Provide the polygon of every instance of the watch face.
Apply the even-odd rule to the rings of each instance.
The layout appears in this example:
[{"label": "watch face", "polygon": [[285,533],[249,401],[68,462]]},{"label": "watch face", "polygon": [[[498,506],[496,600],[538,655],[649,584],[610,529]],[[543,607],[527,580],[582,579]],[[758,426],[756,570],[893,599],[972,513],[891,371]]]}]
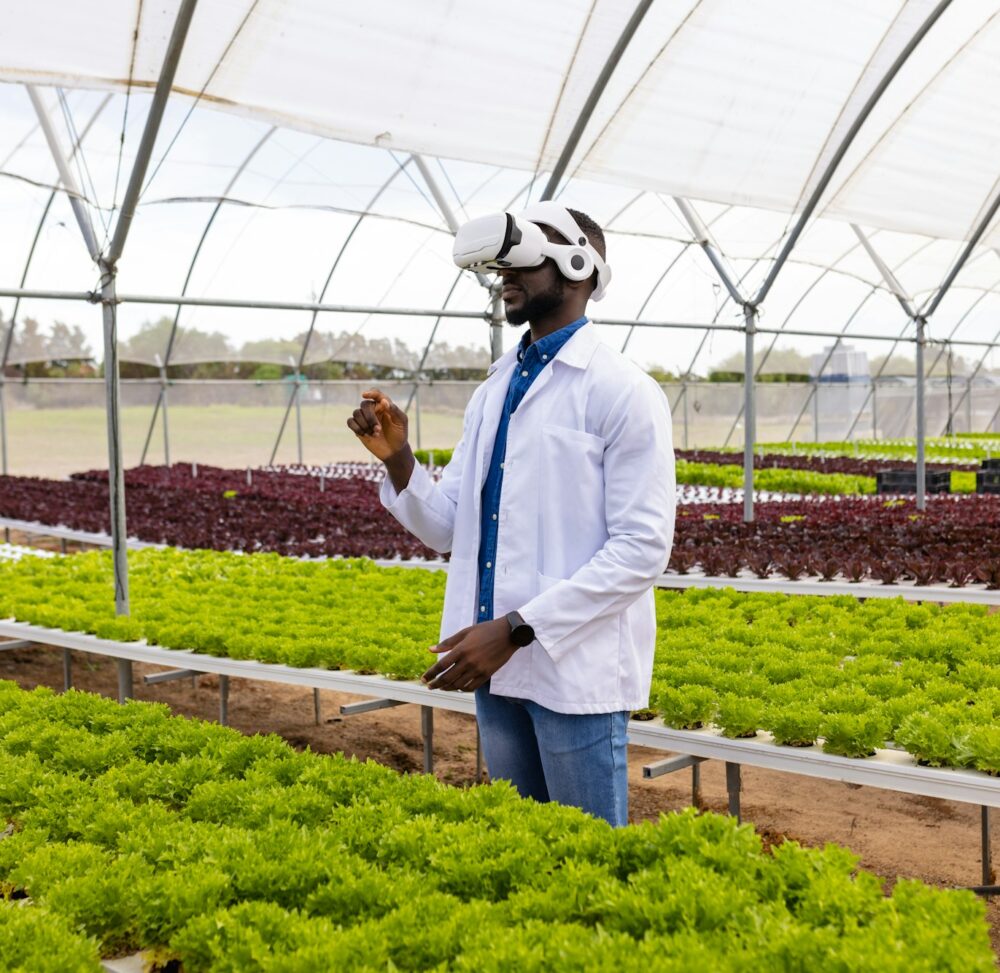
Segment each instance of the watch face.
[{"label": "watch face", "polygon": [[511,633],[511,638],[515,645],[522,647],[529,645],[534,639],[534,631],[532,627],[526,624],[521,624],[514,628]]}]

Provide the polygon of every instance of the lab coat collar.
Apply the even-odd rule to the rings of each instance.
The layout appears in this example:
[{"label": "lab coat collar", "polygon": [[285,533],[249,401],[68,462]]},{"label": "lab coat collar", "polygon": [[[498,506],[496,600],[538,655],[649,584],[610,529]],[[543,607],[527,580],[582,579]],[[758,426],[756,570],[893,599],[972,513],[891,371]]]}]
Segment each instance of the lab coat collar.
[{"label": "lab coat collar", "polygon": [[[578,329],[562,348],[554,361],[580,369],[586,369],[601,342],[591,321],[588,324]],[[486,377],[503,368],[511,368],[517,357],[518,346],[516,344],[490,366]]]}]

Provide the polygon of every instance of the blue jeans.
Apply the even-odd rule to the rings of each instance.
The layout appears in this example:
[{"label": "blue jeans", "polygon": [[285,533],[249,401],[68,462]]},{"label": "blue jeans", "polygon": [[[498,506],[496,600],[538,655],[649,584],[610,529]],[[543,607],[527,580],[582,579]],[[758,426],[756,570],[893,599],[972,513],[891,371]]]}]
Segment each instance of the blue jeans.
[{"label": "blue jeans", "polygon": [[616,826],[624,826],[628,820],[627,760],[627,711],[598,714],[560,714],[532,701],[492,695],[489,683],[476,690],[477,717],[484,756],[491,778],[509,780],[521,795],[542,802],[552,801],[577,807]]}]

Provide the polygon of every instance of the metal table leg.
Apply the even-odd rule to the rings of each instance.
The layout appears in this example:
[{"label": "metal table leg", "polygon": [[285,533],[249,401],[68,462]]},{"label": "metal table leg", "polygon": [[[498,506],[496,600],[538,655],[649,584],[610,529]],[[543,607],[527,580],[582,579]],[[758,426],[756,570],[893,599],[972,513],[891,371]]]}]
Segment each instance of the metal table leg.
[{"label": "metal table leg", "polygon": [[434,711],[432,707],[421,706],[421,727],[423,739],[423,749],[424,753],[423,768],[425,773],[432,774],[434,770],[433,739],[433,725]]},{"label": "metal table leg", "polygon": [[741,766],[736,763],[726,762],[726,782],[728,794],[728,804],[729,814],[737,819],[737,823],[741,821],[740,793],[741,789]]},{"label": "metal table leg", "polygon": [[67,691],[73,687],[72,674],[72,662],[71,651],[65,647],[62,651],[63,659],[63,667],[64,691]]},{"label": "metal table leg", "polygon": [[228,725],[229,682],[229,675],[219,675],[219,721],[221,725]]},{"label": "metal table leg", "polygon": [[130,660],[119,659],[117,663],[118,691],[118,699],[119,703],[124,703],[127,699],[132,698],[134,693],[132,663]]}]

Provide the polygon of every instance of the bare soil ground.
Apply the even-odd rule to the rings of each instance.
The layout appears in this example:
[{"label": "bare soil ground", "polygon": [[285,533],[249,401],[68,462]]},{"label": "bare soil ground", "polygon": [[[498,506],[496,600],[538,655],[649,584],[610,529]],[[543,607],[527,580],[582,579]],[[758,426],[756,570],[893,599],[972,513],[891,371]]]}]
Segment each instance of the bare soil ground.
[{"label": "bare soil ground", "polygon": [[[977,885],[981,880],[979,807],[750,768],[743,769],[742,814],[770,842],[792,839],[817,847],[831,841],[850,847],[861,859],[861,866],[892,882],[903,876],[945,887]],[[295,746],[323,753],[339,752],[375,760],[405,773],[422,772],[423,753],[419,707],[404,706],[348,717],[339,716],[339,706],[359,698],[332,692],[321,692],[321,724],[315,725],[312,690],[235,679],[230,682],[229,723],[243,733],[274,732]],[[660,752],[633,747],[630,753],[631,818],[639,822],[688,805],[691,800],[691,778],[689,770],[652,780],[642,780],[642,765],[665,756]],[[476,738],[473,718],[438,710],[434,715],[435,774],[443,781],[462,787],[476,782]],[[209,675],[145,687],[141,676],[158,670],[156,666],[134,665],[137,698],[167,703],[175,713],[207,719],[218,719],[218,677]],[[12,679],[27,689],[42,685],[62,689],[62,650],[35,647],[0,653],[0,678]],[[115,661],[73,652],[74,685],[78,688],[113,696],[117,693]],[[703,807],[725,813],[727,806],[724,765],[714,760],[701,765]],[[994,950],[1000,953],[1000,900],[989,901],[988,914]],[[1000,857],[1000,814],[994,813],[992,832],[994,855]]]}]

